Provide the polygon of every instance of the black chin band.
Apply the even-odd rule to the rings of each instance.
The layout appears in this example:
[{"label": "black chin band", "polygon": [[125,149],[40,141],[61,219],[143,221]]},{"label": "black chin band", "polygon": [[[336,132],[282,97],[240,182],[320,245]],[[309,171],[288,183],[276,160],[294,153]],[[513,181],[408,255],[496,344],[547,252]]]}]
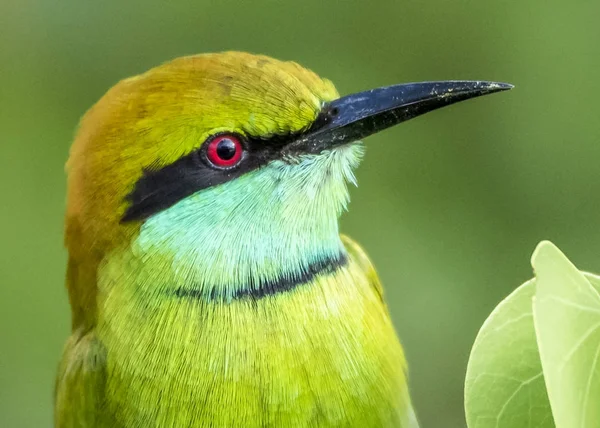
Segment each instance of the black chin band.
[{"label": "black chin band", "polygon": [[320,276],[330,275],[348,264],[348,257],[345,252],[341,252],[335,255],[326,257],[320,260],[311,263],[306,267],[290,273],[283,274],[278,278],[274,280],[250,280],[242,286],[236,286],[236,291],[228,295],[223,289],[212,287],[211,291],[206,292],[207,286],[178,288],[171,294],[178,298],[226,303],[227,301],[252,300],[259,300],[268,297],[290,292],[302,286],[307,285]]}]

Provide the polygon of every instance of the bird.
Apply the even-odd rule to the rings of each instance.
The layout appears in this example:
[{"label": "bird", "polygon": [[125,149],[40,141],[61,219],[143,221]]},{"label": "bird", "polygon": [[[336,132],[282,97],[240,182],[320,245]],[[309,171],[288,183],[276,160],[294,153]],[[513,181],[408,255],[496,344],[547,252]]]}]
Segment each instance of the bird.
[{"label": "bird", "polygon": [[71,331],[60,360],[55,387],[55,426],[59,428],[219,427],[416,427],[418,423],[410,398],[405,356],[386,304],[384,291],[373,265],[360,245],[340,232],[338,222],[349,201],[349,185],[356,183],[354,172],[363,156],[363,138],[422,114],[470,98],[510,89],[512,85],[485,81],[440,81],[392,85],[340,97],[332,82],[293,62],[242,52],[220,52],[179,57],[114,85],[81,119],[67,162],[67,204],[65,218],[65,243],[68,253],[66,282],[71,310]]}]

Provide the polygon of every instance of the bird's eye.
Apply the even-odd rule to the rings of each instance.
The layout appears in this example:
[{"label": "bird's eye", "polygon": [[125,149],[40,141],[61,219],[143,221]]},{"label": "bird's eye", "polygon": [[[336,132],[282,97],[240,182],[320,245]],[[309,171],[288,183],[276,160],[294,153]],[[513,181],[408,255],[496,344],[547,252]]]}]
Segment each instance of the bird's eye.
[{"label": "bird's eye", "polygon": [[239,137],[228,134],[216,136],[208,144],[206,154],[209,161],[215,166],[221,168],[227,168],[235,166],[241,161],[243,152],[243,147]]}]

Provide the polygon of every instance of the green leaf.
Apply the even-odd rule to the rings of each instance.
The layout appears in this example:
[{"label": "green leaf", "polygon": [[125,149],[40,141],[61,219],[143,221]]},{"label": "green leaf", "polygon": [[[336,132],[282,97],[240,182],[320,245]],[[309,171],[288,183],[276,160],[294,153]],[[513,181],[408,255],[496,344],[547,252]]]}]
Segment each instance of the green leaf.
[{"label": "green leaf", "polygon": [[498,305],[482,326],[473,346],[467,369],[465,389],[465,404],[467,423],[470,428],[550,428],[554,427],[536,342],[532,311],[532,299],[535,293],[535,279],[522,285]]},{"label": "green leaf", "polygon": [[545,379],[555,421],[557,428],[591,428],[600,427],[600,296],[596,290],[600,288],[600,278],[582,273],[550,242],[542,242],[535,251],[531,261],[536,273],[537,285],[533,307],[538,343]]},{"label": "green leaf", "polygon": [[532,263],[536,272],[536,278],[522,285],[497,306],[482,327],[475,341],[468,364],[465,389],[465,404],[468,427],[473,428],[512,428],[516,427],[543,428],[556,426],[560,428],[591,428],[600,427],[600,277],[578,271],[554,245],[543,241],[534,252]]}]

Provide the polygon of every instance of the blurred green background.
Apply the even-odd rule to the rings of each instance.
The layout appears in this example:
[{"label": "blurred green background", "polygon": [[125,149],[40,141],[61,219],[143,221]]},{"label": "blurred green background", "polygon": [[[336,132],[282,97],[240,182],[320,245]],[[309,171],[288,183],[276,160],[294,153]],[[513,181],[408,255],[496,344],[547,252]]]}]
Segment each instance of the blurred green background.
[{"label": "blurred green background", "polygon": [[599,2],[509,1],[285,1],[99,1],[1,0],[0,5],[0,309],[0,427],[51,427],[54,370],[69,329],[69,309],[63,283],[66,255],[62,245],[65,180],[63,167],[78,118],[115,82],[177,56],[208,51],[245,50],[295,60],[334,81],[342,94],[398,82],[441,79],[481,79],[506,81],[517,85],[512,92],[476,99],[425,116],[367,139],[367,157],[358,172],[360,186],[352,191],[351,211],[342,218],[342,229],[364,245],[377,266],[386,287],[392,314],[407,351],[414,399],[423,427],[464,427],[462,386],[469,350],[480,325],[501,298],[532,275],[528,257],[540,239],[552,239],[582,269],[600,272],[599,160],[600,156],[600,47]]}]

